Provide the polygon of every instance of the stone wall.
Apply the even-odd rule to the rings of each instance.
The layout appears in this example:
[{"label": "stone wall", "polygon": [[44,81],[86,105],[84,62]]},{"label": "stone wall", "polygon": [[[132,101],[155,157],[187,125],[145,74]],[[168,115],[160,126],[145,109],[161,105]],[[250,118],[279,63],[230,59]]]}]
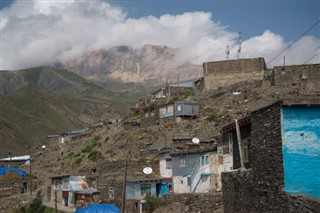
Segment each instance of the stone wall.
[{"label": "stone wall", "polygon": [[272,70],[273,78],[272,84],[277,87],[299,88],[303,88],[303,91],[307,94],[311,94],[312,91],[319,90],[320,86],[320,64],[309,64],[305,65],[300,65],[284,66],[274,67],[273,72]]},{"label": "stone wall", "polygon": [[149,107],[141,110],[140,115],[140,128],[146,128],[152,126],[159,125],[159,111],[158,107]]},{"label": "stone wall", "polygon": [[251,59],[247,59],[233,60],[210,62],[203,63],[203,71],[205,90],[209,90],[214,89],[220,87],[228,86],[235,83],[248,80],[263,79],[266,68],[265,62],[263,58],[255,58]]},{"label": "stone wall", "polygon": [[212,213],[217,212],[218,209],[221,210],[222,201],[221,197],[221,193],[188,193],[184,194],[172,194],[164,195],[161,199],[166,199],[173,203],[174,202],[178,202],[184,205],[185,207],[185,212],[195,212],[208,213]]},{"label": "stone wall", "polygon": [[251,141],[250,154],[252,162],[252,169],[233,172],[222,173],[223,199],[225,212],[280,212],[307,212],[312,209],[319,209],[320,200],[312,200],[305,197],[297,199],[284,192],[284,175],[282,150],[281,129],[281,101],[267,107],[251,113]]}]

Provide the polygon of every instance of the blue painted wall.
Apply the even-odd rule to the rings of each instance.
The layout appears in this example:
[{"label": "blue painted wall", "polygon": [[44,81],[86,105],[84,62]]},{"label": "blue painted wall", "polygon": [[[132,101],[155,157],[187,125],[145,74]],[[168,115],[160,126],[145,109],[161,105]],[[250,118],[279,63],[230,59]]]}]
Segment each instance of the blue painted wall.
[{"label": "blue painted wall", "polygon": [[284,172],[285,192],[292,194],[302,194],[319,199],[320,197],[320,106],[306,107],[291,107],[282,107],[282,132],[283,150]]}]

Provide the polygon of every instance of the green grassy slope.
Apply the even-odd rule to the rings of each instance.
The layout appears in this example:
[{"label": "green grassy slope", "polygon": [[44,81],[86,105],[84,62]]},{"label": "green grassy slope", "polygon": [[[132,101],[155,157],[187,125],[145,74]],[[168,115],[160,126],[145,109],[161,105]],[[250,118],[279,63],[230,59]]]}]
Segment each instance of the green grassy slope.
[{"label": "green grassy slope", "polygon": [[106,80],[102,82],[93,82],[85,79],[67,70],[45,67],[38,67],[30,69],[12,72],[1,72],[0,78],[3,90],[5,94],[0,95],[0,156],[6,156],[8,151],[18,154],[27,154],[26,146],[35,145],[40,146],[46,143],[46,136],[50,134],[56,134],[84,127],[95,122],[112,118],[117,118],[125,116],[129,108],[134,106],[137,100],[156,88],[150,83],[142,84],[128,83],[124,83],[112,80]]}]

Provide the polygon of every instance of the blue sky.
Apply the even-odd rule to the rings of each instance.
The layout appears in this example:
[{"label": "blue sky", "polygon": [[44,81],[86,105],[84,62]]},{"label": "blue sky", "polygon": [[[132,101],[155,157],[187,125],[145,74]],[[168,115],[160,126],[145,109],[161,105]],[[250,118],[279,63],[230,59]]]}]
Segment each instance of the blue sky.
[{"label": "blue sky", "polygon": [[[285,1],[277,0],[279,1],[251,1],[232,1],[228,0],[222,1],[197,1],[193,0],[175,1],[155,1],[150,0],[148,1],[128,0],[130,1],[114,1],[116,4],[124,6],[129,15],[136,18],[151,15],[159,17],[160,16],[167,13],[172,14],[180,14],[186,12],[198,11],[211,12],[215,20],[220,21],[224,24],[228,25],[228,29],[236,32],[241,31],[244,39],[260,34],[267,29],[284,36],[286,40],[293,40],[295,39],[304,32],[314,23],[320,19],[320,1],[310,1],[306,0],[297,1],[293,0]],[[320,35],[319,27],[311,31],[310,34],[316,35]]]},{"label": "blue sky", "polygon": [[[34,54],[35,59],[42,58],[44,63],[49,63],[50,59],[43,56],[43,45],[54,49],[51,53],[55,60],[64,60],[67,55],[79,56],[81,52],[101,48],[109,48],[116,45],[129,45],[137,48],[145,43],[166,45],[181,49],[185,52],[194,52],[194,54],[184,55],[181,60],[197,63],[208,60],[223,60],[226,45],[230,46],[234,57],[238,41],[238,32],[241,32],[245,57],[263,57],[270,59],[295,40],[315,23],[320,20],[320,1],[299,0],[283,1],[240,1],[207,1],[183,0],[162,1],[150,0],[146,1],[130,0],[115,0],[111,1],[93,0],[89,1],[75,0],[26,0],[16,2],[1,0],[2,34],[2,43],[7,42],[2,48],[1,68],[14,68],[24,66],[32,66],[33,58],[22,53],[17,57],[16,49],[24,49]],[[320,23],[309,32],[294,46],[284,53],[288,58],[288,63],[303,63],[319,51]],[[80,41],[85,44],[81,48],[77,45]],[[312,62],[320,63],[317,56]],[[94,34],[86,33],[81,26]],[[112,36],[106,37],[100,36],[107,34]],[[22,64],[16,67],[11,64]],[[16,60],[11,60],[14,54]]]}]

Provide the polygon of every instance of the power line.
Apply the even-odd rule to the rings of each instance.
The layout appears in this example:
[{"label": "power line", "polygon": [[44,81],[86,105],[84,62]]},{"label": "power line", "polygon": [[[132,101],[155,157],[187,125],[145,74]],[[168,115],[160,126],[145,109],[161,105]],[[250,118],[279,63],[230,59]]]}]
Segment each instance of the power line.
[{"label": "power line", "polygon": [[284,49],[278,54],[267,63],[267,65],[271,63],[273,61],[278,57],[285,51],[289,48],[299,40],[305,35],[318,24],[320,23],[320,20],[319,20],[314,24],[305,32],[300,36],[293,42]]},{"label": "power line", "polygon": [[305,62],[304,61],[303,65],[307,63],[317,56],[318,54],[319,56],[320,52],[317,53]]}]

